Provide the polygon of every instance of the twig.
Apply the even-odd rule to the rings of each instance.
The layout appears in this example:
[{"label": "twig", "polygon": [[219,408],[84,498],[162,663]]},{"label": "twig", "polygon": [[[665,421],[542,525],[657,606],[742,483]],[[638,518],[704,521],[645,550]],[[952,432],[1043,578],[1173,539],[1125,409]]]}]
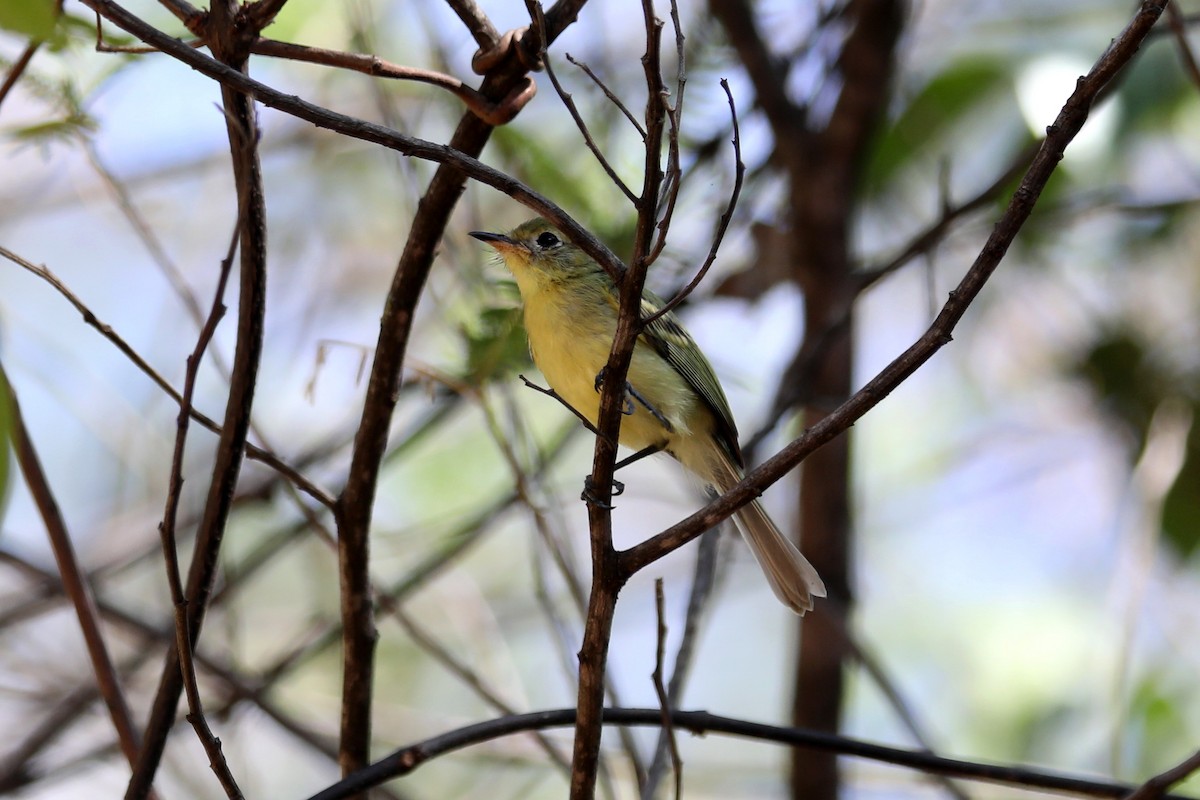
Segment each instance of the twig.
[{"label": "twig", "polygon": [[2,105],[5,99],[24,73],[32,59],[44,42],[37,40],[29,43],[21,54],[13,63],[0,87],[0,105]]},{"label": "twig", "polygon": [[[612,538],[611,491],[629,367],[641,327],[640,318],[643,293],[655,220],[655,211],[662,181],[661,152],[665,105],[663,99],[660,60],[662,23],[654,17],[652,0],[642,0],[647,49],[642,60],[647,89],[644,173],[631,263],[619,287],[619,313],[600,398],[590,486],[593,491],[587,494],[592,566],[592,584],[579,659],[579,679],[570,800],[591,800],[594,794],[599,758],[606,665],[617,598],[628,574],[622,572]],[[644,776],[639,774],[639,784],[644,783]]]},{"label": "twig", "polygon": [[511,93],[498,103],[491,101],[459,79],[434,71],[391,63],[376,56],[338,51],[263,38],[259,38],[251,47],[255,54],[353,70],[373,77],[420,82],[451,92],[478,117],[492,125],[501,125],[511,121],[536,93],[536,86],[531,80],[516,87]]},{"label": "twig", "polygon": [[[81,313],[85,323],[92,327],[108,340],[145,375],[177,404],[181,402],[183,396],[109,325],[98,318],[57,276],[44,266],[35,264],[0,245],[0,255],[37,276],[49,284]],[[325,490],[319,487],[293,467],[270,452],[252,444],[247,444],[247,456],[264,464],[284,477],[301,491],[307,494],[323,506],[332,507],[334,500]],[[193,419],[208,430],[220,436],[224,430],[214,420],[193,408],[190,413]]]},{"label": "twig", "polygon": [[1200,769],[1200,751],[1197,751],[1179,764],[1155,776],[1127,795],[1123,800],[1158,800],[1167,796],[1166,792],[1172,786],[1184,780]]},{"label": "twig", "polygon": [[568,53],[564,56],[570,63],[583,71],[601,90],[605,95],[633,126],[643,140],[647,137],[646,130],[616,94],[595,74],[587,63],[578,61]]},{"label": "twig", "polygon": [[[701,622],[707,611],[715,583],[721,535],[721,528],[717,527],[703,534],[697,549],[697,559],[681,639],[675,656],[673,670],[667,689],[667,695],[670,707],[677,707],[687,681],[694,660]],[[647,781],[641,792],[642,800],[653,800],[666,768],[670,742],[665,729],[660,731],[653,758],[647,773]]]},{"label": "twig", "polygon": [[[258,150],[259,133],[254,103],[247,96],[222,85],[222,96],[238,203],[240,268],[237,336],[233,370],[222,432],[217,447],[212,478],[197,535],[187,582],[188,636],[193,645],[198,639],[216,575],[218,557],[246,446],[264,333],[266,278],[266,212]],[[126,793],[127,800],[143,797],[155,773],[173,723],[183,680],[177,650],[169,654],[153,705],[144,745]],[[209,44],[215,55],[238,75],[247,58],[242,37],[234,35],[237,6],[234,0],[213,0],[208,19],[213,28]]]},{"label": "twig", "polygon": [[[933,756],[927,753],[886,746],[839,735],[758,723],[711,714],[703,711],[671,711],[670,716],[675,727],[700,735],[716,733],[861,758],[914,769],[924,772],[1015,787],[1059,792],[1088,797],[1123,798],[1135,787],[1126,784],[1097,780],[1018,765],[999,765]],[[576,718],[576,709],[558,709],[490,720],[454,730],[395,751],[368,767],[312,796],[308,800],[340,800],[392,779],[409,774],[436,757],[471,746],[534,728],[542,729],[571,726]],[[603,713],[604,722],[613,725],[658,727],[662,724],[662,709],[606,708]],[[1193,800],[1180,795],[1163,795],[1164,800]]]},{"label": "twig", "polygon": [[16,394],[0,362],[0,390],[9,412],[13,447],[18,465],[44,524],[61,576],[63,588],[72,603],[81,628],[96,680],[109,711],[123,754],[132,767],[141,745],[139,732],[134,724],[113,662],[100,627],[95,598],[86,576],[79,563],[64,520],[23,418]]},{"label": "twig", "polygon": [[655,605],[657,621],[657,629],[655,659],[655,667],[652,674],[652,679],[661,709],[661,724],[664,737],[668,744],[674,773],[675,800],[682,800],[682,781],[683,767],[671,718],[671,702],[663,680],[667,628],[665,620],[663,585],[663,579],[660,577],[655,579]]},{"label": "twig", "polygon": [[1174,37],[1185,72],[1196,86],[1200,88],[1200,67],[1187,37],[1186,25],[1181,11],[1176,3],[1169,3],[1166,10],[1169,27]]},{"label": "twig", "polygon": [[658,217],[658,237],[647,258],[650,265],[655,262],[665,247],[677,200],[682,187],[682,172],[680,164],[680,138],[687,75],[683,33],[676,0],[670,0],[670,11],[676,47],[676,89],[674,106],[667,101],[665,87],[663,87],[663,107],[669,127],[668,136],[668,152],[664,186],[659,201],[660,210],[655,210]]},{"label": "twig", "polygon": [[[558,79],[544,46],[541,52],[541,60],[545,67],[546,72],[562,103],[567,109],[584,139],[586,145],[610,179],[636,208],[638,198],[616,172],[595,142],[587,125],[580,114],[571,94],[565,91]],[[544,30],[545,22],[541,4],[536,0],[526,0],[526,6],[538,30]]]},{"label": "twig", "polygon": [[205,749],[210,764],[229,798],[241,798],[242,794],[223,754],[220,742],[212,732],[205,717],[196,677],[188,602],[182,582],[175,539],[177,513],[183,482],[182,469],[194,389],[201,362],[218,325],[226,310],[223,300],[240,232],[240,225],[235,225],[226,256],[222,260],[211,309],[200,331],[194,350],[187,360],[183,392],[177,422],[177,429],[168,482],[168,488],[163,520],[159,527],[170,590],[173,603],[178,661],[189,710],[188,719]]},{"label": "twig", "polygon": [[722,78],[720,83],[726,94],[730,107],[733,130],[732,142],[735,158],[735,174],[734,185],[726,208],[719,220],[712,244],[705,261],[690,282],[660,309],[643,320],[643,325],[647,326],[671,311],[687,298],[704,278],[714,262],[735,209],[744,180],[745,166],[741,159],[740,136],[736,109],[731,91],[727,80]]}]

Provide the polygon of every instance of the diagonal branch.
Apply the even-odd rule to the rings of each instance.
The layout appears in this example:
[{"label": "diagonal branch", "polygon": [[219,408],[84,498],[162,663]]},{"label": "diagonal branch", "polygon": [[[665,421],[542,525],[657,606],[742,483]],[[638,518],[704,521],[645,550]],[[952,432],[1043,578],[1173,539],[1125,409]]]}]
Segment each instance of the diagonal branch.
[{"label": "diagonal branch", "polygon": [[1161,14],[1167,0],[1144,0],[1134,17],[1078,85],[1061,110],[1006,209],[976,259],[925,334],[843,404],[752,472],[735,488],[691,516],[654,537],[621,553],[623,573],[630,575],[699,535],[762,493],[820,447],[842,434],[952,340],[953,331],[1002,259],[1031,212],[1068,145],[1082,127],[1098,94],[1132,58]]},{"label": "diagonal branch", "polygon": [[[122,751],[131,766],[135,763],[140,745],[140,737],[123,694],[117,672],[101,631],[96,601],[86,576],[79,564],[64,520],[24,421],[16,395],[0,363],[0,402],[5,402],[9,412],[13,445],[17,462],[45,526],[61,577],[63,589],[70,599],[80,624],[98,686],[108,708]],[[0,451],[0,458],[8,458],[7,453]]]}]

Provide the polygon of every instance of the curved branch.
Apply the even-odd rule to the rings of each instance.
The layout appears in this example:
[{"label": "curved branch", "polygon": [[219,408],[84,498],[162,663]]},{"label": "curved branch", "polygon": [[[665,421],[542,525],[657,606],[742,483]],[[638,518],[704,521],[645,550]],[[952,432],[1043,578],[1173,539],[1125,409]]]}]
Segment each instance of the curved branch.
[{"label": "curved branch", "polygon": [[[837,735],[759,723],[712,714],[704,711],[669,711],[669,719],[676,730],[686,730],[698,736],[715,733],[841,754],[919,770],[928,773],[1024,788],[1063,792],[1087,797],[1122,798],[1137,787],[1116,782],[1097,780],[1018,765],[991,764],[934,756],[925,752],[902,749]],[[434,758],[471,746],[514,734],[573,725],[576,717],[576,709],[557,709],[499,718],[457,729],[401,749],[312,796],[307,800],[339,800],[410,773]],[[664,710],[656,708],[605,708],[602,721],[610,725],[660,727],[663,723]],[[1191,800],[1177,795],[1161,795],[1166,800]]]}]

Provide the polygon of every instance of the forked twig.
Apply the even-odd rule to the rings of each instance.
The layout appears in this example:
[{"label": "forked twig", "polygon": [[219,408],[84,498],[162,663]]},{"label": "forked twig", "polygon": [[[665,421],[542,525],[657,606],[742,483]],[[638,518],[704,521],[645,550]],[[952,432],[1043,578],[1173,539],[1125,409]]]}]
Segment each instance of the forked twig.
[{"label": "forked twig", "polygon": [[[636,208],[638,198],[616,172],[595,142],[587,125],[580,114],[571,94],[565,91],[558,79],[543,43],[541,53],[541,60],[545,67],[545,70],[561,101],[567,109],[584,139],[586,145],[610,179]],[[536,0],[526,0],[527,7],[537,29],[544,30],[545,22],[541,3]],[[544,34],[540,40],[545,41]]]},{"label": "forked twig", "polygon": [[652,679],[662,714],[662,729],[668,745],[674,773],[675,800],[682,800],[682,780],[683,768],[671,716],[671,702],[663,678],[667,630],[664,607],[663,579],[660,577],[655,579],[655,604],[657,624],[655,659],[655,667],[652,674]]},{"label": "forked twig", "polygon": [[736,110],[733,97],[727,80],[723,78],[720,83],[725,92],[730,106],[733,129],[732,141],[735,158],[735,179],[728,203],[718,222],[711,247],[705,261],[690,282],[660,309],[643,320],[643,325],[648,325],[668,313],[685,300],[704,278],[714,262],[736,207],[744,180],[745,168],[741,158],[740,135]]}]

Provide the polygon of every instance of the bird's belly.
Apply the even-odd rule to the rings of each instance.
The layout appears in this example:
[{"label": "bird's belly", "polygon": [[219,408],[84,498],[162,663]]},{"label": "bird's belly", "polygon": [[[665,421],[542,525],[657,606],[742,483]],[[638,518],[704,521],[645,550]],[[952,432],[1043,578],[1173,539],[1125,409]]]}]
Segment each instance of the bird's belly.
[{"label": "bird's belly", "polygon": [[[600,317],[580,321],[577,315],[570,318],[557,309],[532,307],[526,305],[526,324],[534,360],[552,389],[568,404],[594,425],[598,417],[600,394],[596,388],[596,377],[607,363],[615,328],[615,319]],[[642,341],[634,352],[627,380],[639,396],[626,395],[626,407],[634,410],[622,418],[620,441],[622,445],[637,450],[653,445],[669,448],[672,440],[688,432],[688,422],[696,402],[695,393],[678,372]]]}]

